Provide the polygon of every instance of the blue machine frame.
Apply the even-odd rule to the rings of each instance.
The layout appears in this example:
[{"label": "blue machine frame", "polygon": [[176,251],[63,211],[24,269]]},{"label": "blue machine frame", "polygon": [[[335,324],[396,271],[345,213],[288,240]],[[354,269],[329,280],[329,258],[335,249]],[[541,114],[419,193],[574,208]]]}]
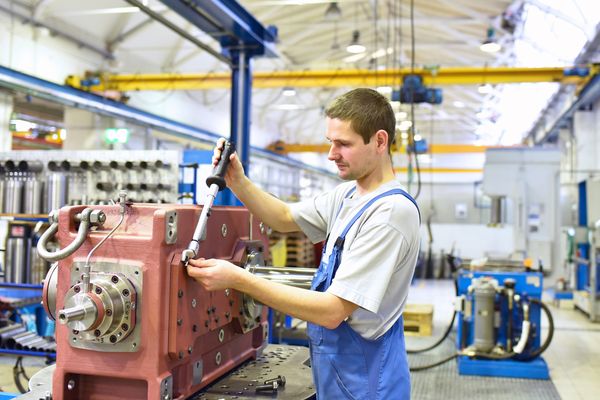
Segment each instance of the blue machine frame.
[{"label": "blue machine frame", "polygon": [[[549,373],[547,365],[543,358],[538,356],[532,360],[519,360],[519,357],[526,357],[532,350],[540,347],[541,337],[541,308],[533,305],[530,309],[530,319],[531,325],[530,338],[523,352],[523,356],[517,356],[513,359],[497,360],[474,358],[466,356],[458,356],[458,370],[460,375],[475,375],[538,379],[549,379]],[[538,272],[460,271],[458,279],[458,295],[464,295],[468,299],[473,300],[473,296],[467,292],[474,278],[487,277],[495,279],[502,286],[504,280],[510,278],[516,282],[514,292],[526,300],[533,299],[541,301],[543,276]],[[460,350],[474,342],[474,301],[470,301],[471,308],[468,316],[462,312],[458,313],[457,346]],[[506,328],[508,312],[508,306],[505,297],[496,294],[496,311],[500,316],[500,324],[496,331],[496,343],[506,345]],[[513,310],[513,337],[520,337],[521,325],[524,316],[516,306]]]}]

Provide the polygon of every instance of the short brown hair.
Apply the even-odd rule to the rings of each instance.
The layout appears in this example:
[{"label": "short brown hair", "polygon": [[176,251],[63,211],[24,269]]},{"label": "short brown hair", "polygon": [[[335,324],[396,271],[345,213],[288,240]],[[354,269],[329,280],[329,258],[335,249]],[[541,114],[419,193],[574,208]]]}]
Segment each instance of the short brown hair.
[{"label": "short brown hair", "polygon": [[375,90],[366,88],[359,88],[350,91],[340,96],[333,101],[325,111],[327,117],[332,118],[339,119],[343,121],[350,121],[351,128],[361,136],[365,144],[369,143],[372,136],[379,130],[385,130],[388,134],[388,152],[391,152],[391,146],[394,140],[396,122],[394,113],[390,103],[385,97]]}]

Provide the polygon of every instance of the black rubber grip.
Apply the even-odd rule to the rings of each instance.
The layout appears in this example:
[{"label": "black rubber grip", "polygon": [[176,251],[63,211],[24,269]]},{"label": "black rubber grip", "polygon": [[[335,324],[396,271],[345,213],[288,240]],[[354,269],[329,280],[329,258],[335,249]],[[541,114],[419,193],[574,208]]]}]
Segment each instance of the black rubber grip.
[{"label": "black rubber grip", "polygon": [[213,184],[217,184],[219,188],[219,192],[226,188],[226,183],[224,177],[228,166],[230,161],[230,157],[235,151],[235,146],[233,142],[227,141],[224,145],[219,162],[213,170],[212,175],[207,178],[206,181],[207,186],[209,187]]}]

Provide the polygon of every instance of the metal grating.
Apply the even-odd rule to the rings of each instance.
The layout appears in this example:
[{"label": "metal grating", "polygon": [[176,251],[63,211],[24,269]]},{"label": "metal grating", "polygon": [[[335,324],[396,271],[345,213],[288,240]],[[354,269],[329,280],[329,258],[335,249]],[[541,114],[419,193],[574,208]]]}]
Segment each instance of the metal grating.
[{"label": "metal grating", "polygon": [[[412,390],[411,391],[411,400],[437,400],[443,397],[446,400],[482,399],[491,400],[497,399],[528,400],[532,399],[541,400],[560,400],[560,395],[551,380],[543,380],[487,377],[481,376],[462,376],[458,374],[457,361],[453,360],[440,366],[428,370],[411,373]],[[426,353],[409,355],[409,364],[414,367],[432,364],[452,354],[455,350],[452,340],[446,340],[444,344],[437,348]]]}]

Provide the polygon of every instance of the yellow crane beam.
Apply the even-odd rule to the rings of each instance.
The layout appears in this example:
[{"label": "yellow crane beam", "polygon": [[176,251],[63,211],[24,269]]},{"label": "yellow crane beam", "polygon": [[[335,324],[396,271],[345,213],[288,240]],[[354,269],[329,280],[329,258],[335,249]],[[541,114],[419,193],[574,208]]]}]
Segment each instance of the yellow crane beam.
[{"label": "yellow crane beam", "polygon": [[[421,173],[458,173],[462,174],[467,173],[483,173],[483,169],[471,168],[455,168],[433,167],[422,167],[421,165],[420,170]],[[394,173],[404,173],[408,172],[408,167],[399,167],[394,169]],[[415,170],[413,166],[413,173]]]},{"label": "yellow crane beam", "polygon": [[[304,152],[310,152],[325,153],[329,152],[330,146],[327,144],[290,144],[279,141],[274,143],[273,143],[266,148],[269,150],[281,154]],[[428,153],[437,154],[453,154],[476,153],[484,153],[484,151],[491,146],[482,146],[466,144],[433,144],[429,146]],[[406,152],[406,146],[401,146],[399,149],[395,147],[394,151]]]},{"label": "yellow crane beam", "polygon": [[[400,86],[403,76],[414,73],[421,76],[426,86],[498,84],[533,82],[558,82],[568,84],[581,84],[586,82],[600,70],[599,65],[590,65],[588,76],[570,75],[565,71],[575,71],[574,67],[528,68],[518,67],[443,67],[435,69],[421,68],[413,70],[409,68],[378,70],[351,69],[347,70],[321,70],[253,72],[253,89],[290,87],[301,88],[316,87],[327,88],[344,87],[371,87],[387,85]],[[117,90],[122,92],[144,90],[192,90],[225,89],[230,88],[230,72],[218,72],[216,73],[188,74],[138,74],[122,75],[100,74],[91,76],[99,80],[99,84],[91,84],[90,76],[83,77],[70,75],[65,82],[70,86],[97,91]]]}]

